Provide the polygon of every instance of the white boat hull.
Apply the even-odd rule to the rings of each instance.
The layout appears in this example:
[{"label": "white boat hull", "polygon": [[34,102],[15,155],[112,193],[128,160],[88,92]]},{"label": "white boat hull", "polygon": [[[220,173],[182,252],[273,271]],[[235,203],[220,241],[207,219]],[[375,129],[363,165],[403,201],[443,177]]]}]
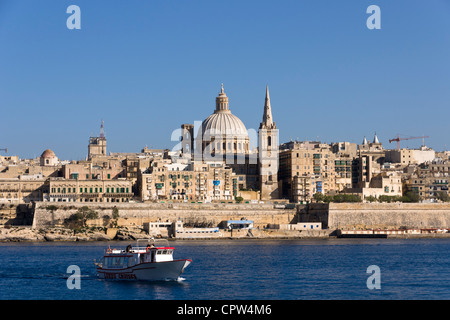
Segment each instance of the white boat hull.
[{"label": "white boat hull", "polygon": [[156,262],[151,262],[141,263],[130,267],[118,269],[116,268],[105,268],[97,267],[98,276],[102,279],[115,280],[136,280],[155,281],[174,280],[178,280],[180,276],[184,271],[184,269],[192,262],[188,258],[183,260],[179,260]]}]

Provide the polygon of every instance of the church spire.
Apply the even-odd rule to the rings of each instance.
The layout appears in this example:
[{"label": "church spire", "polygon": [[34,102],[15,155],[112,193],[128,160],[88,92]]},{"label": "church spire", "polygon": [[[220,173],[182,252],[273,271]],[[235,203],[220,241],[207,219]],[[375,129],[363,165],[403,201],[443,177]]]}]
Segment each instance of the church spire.
[{"label": "church spire", "polygon": [[263,118],[263,122],[261,123],[261,127],[270,128],[276,128],[276,126],[274,122],[273,121],[271,107],[268,84],[266,87],[266,94],[265,101]]},{"label": "church spire", "polygon": [[375,133],[373,143],[379,143],[379,142],[376,132]]}]

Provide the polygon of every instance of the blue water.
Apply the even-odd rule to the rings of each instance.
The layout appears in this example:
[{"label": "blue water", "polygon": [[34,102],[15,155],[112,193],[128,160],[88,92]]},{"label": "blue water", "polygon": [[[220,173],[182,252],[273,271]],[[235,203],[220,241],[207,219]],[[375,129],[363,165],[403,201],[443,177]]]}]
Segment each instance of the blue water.
[{"label": "blue water", "polygon": [[[265,241],[245,240],[226,240],[205,242],[195,241],[176,241],[172,243],[176,248],[174,258],[191,258],[193,262],[182,276],[184,280],[176,282],[126,282],[101,280],[96,277],[93,260],[102,256],[108,243],[0,243],[0,300],[26,299],[43,300],[143,299],[178,300],[206,300],[243,299],[285,300],[308,299],[450,299],[450,240],[444,239],[397,240],[383,239],[331,239],[326,240],[269,240]],[[66,269],[71,265],[78,265],[81,271],[80,289],[68,289],[67,280],[70,275]],[[371,264],[380,267],[380,289],[369,290],[366,283],[370,275],[366,271]],[[128,243],[111,243],[111,247],[125,247]]]}]

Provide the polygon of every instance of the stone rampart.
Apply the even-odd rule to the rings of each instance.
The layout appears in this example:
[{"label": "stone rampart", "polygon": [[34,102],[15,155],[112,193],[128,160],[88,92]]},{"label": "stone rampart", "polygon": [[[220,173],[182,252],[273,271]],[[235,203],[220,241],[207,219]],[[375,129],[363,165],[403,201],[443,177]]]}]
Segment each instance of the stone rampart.
[{"label": "stone rampart", "polygon": [[237,220],[244,218],[254,221],[255,228],[270,224],[290,223],[295,217],[296,213],[296,209],[278,209],[272,204],[223,204],[205,203],[201,204],[183,203],[50,203],[47,202],[43,203],[37,203],[34,214],[33,228],[41,228],[62,225],[65,219],[76,213],[79,208],[86,206],[98,212],[99,219],[90,222],[90,224],[103,225],[108,218],[112,218],[113,207],[119,209],[119,217],[118,224],[124,226],[130,225],[141,226],[146,222],[183,220],[186,223],[210,223],[215,226],[224,220]]},{"label": "stone rampart", "polygon": [[369,229],[379,228],[384,229],[396,229],[401,227],[426,229],[427,228],[450,228],[450,203],[338,203],[322,204],[310,204],[306,211],[299,214],[299,221],[304,222],[322,222],[323,228],[336,229],[342,228]]}]

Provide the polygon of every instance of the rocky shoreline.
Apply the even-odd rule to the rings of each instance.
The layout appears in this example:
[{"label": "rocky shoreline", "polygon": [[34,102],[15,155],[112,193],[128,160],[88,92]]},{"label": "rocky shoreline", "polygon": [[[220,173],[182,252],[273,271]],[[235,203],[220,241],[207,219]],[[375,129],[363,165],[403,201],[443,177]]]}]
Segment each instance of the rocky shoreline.
[{"label": "rocky shoreline", "polygon": [[119,230],[112,235],[109,234],[100,228],[92,228],[77,232],[70,229],[59,227],[40,229],[36,229],[26,226],[13,226],[9,227],[4,227],[0,228],[0,242],[35,242],[58,241],[65,241],[69,242],[78,241],[92,241],[133,240],[141,238],[149,238],[150,236],[144,232],[140,232],[139,230],[129,230],[125,228]]},{"label": "rocky shoreline", "polygon": [[[60,227],[56,227],[41,229],[36,229],[26,226],[12,226],[8,227],[0,227],[0,242],[43,242],[60,241],[64,242],[87,241],[133,241],[139,239],[151,238],[153,237],[140,228],[120,228],[111,232],[102,228],[87,228],[86,230],[75,232],[71,229]],[[263,239],[325,239],[329,237],[329,232],[288,232],[284,231],[280,232],[271,231],[259,232],[254,231],[255,236],[249,237],[246,232],[235,234],[232,236],[227,235],[217,238],[181,238],[176,240],[212,240],[235,239],[255,239],[253,240]]]},{"label": "rocky shoreline", "polygon": [[[71,229],[60,227],[54,227],[42,229],[34,229],[29,226],[10,226],[6,227],[0,227],[0,243],[15,242],[83,242],[94,241],[98,242],[107,241],[134,241],[138,239],[144,239],[153,237],[140,228],[119,228],[113,231],[102,228],[87,228],[76,232]],[[236,236],[227,236],[215,238],[181,238],[176,240],[210,240],[243,239],[256,240],[285,239],[290,240],[325,239],[336,238],[335,233],[324,230],[318,232],[307,231],[299,232],[273,232],[268,231],[260,232],[254,232],[256,236],[250,237],[243,234]],[[388,238],[393,239],[409,239],[450,238],[450,233],[438,234],[427,234],[389,235]]]}]

